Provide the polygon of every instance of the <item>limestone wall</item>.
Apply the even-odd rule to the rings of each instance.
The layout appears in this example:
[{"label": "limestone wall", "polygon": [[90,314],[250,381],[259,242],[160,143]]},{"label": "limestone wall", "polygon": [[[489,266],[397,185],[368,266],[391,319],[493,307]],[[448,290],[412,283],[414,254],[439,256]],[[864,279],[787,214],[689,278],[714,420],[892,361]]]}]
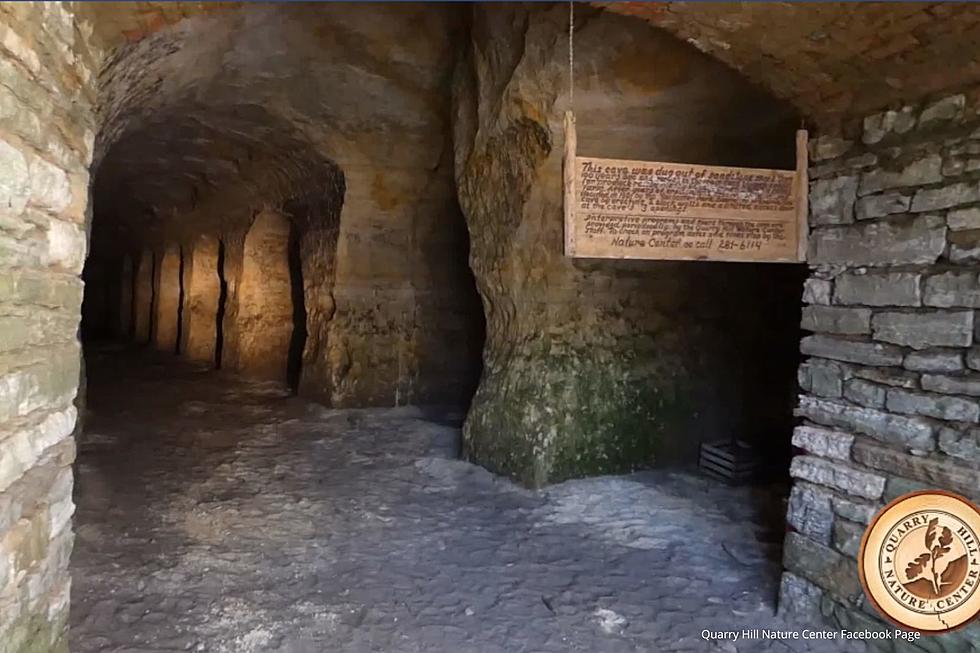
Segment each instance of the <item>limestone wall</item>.
[{"label": "limestone wall", "polygon": [[67,567],[72,544],[72,463],[76,450],[71,434],[77,417],[73,401],[78,386],[80,353],[77,337],[82,291],[81,272],[86,249],[87,170],[92,150],[92,71],[98,67],[86,45],[86,30],[75,22],[70,4],[4,3],[0,5],[0,245],[0,477],[0,652],[67,651],[66,630],[70,584]]},{"label": "limestone wall", "polygon": [[133,311],[134,331],[133,336],[135,341],[139,343],[146,343],[150,341],[153,321],[153,309],[154,283],[156,259],[155,253],[150,248],[143,248],[140,253],[134,279],[134,304]]},{"label": "limestone wall", "polygon": [[214,363],[217,334],[217,323],[221,291],[218,262],[220,245],[218,240],[212,236],[202,235],[193,245],[185,261],[184,282],[184,308],[182,312],[183,325],[181,331],[182,342],[179,350],[189,359],[200,362]]},{"label": "limestone wall", "polygon": [[237,336],[233,346],[237,352],[236,368],[257,377],[285,382],[290,341],[293,331],[293,316],[288,250],[290,224],[289,219],[277,212],[266,210],[256,216],[244,239],[241,274],[237,286]]},{"label": "limestone wall", "polygon": [[118,269],[121,276],[119,283],[118,308],[116,319],[116,335],[125,338],[132,337],[133,324],[132,320],[133,316],[134,270],[133,261],[131,255],[125,254]]},{"label": "limestone wall", "polygon": [[245,233],[226,234],[223,238],[224,246],[221,275],[225,280],[227,288],[227,294],[222,319],[222,345],[220,353],[220,367],[233,370],[239,368],[238,346],[239,338],[238,320],[239,306],[239,288],[242,274],[244,243]]},{"label": "limestone wall", "polygon": [[169,245],[163,252],[156,268],[154,280],[153,329],[153,340],[156,347],[162,351],[176,352],[178,339],[180,305],[182,296],[181,289],[181,251],[179,246]]},{"label": "limestone wall", "polygon": [[[826,136],[812,142],[810,213],[812,230],[809,258],[812,273],[804,288],[802,327],[809,332],[800,343],[806,359],[799,369],[800,396],[798,414],[803,420],[792,435],[797,454],[790,467],[794,482],[787,519],[791,530],[786,539],[780,609],[814,620],[825,618],[847,627],[884,628],[863,596],[855,561],[863,530],[883,503],[915,489],[944,488],[980,500],[980,323],[974,310],[980,307],[980,122],[977,103],[957,94],[920,108],[911,106],[868,117],[853,139]],[[980,646],[980,629],[976,625],[944,638],[945,651]]]}]

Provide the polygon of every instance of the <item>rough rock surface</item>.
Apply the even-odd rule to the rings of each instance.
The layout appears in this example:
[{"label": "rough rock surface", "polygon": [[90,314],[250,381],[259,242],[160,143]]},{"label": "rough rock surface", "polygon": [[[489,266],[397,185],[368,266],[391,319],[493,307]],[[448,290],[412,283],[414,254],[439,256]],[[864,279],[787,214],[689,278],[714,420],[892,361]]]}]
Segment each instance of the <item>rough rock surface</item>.
[{"label": "rough rock surface", "polygon": [[[534,486],[582,475],[693,458],[700,440],[744,435],[758,439],[790,430],[792,367],[761,351],[795,344],[796,311],[781,310],[796,304],[802,286],[797,268],[779,266],[597,261],[574,261],[562,255],[562,113],[568,106],[567,56],[561,36],[567,20],[567,7],[475,5],[472,39],[455,75],[455,149],[458,192],[471,237],[470,261],[487,315],[485,370],[463,433],[467,457]],[[582,62],[574,71],[579,153],[617,158],[791,167],[792,121],[785,109],[762,98],[729,71],[642,22],[606,13],[583,11],[575,42]],[[764,125],[753,122],[760,102],[788,120]],[[795,334],[783,344],[771,333]],[[734,119],[745,128],[735,134],[729,127]],[[772,446],[786,448],[787,439]]]},{"label": "rough rock surface", "polygon": [[152,339],[156,347],[162,351],[176,352],[179,338],[179,314],[181,303],[182,254],[179,247],[169,247],[163,253],[155,272],[153,293],[154,297]]},{"label": "rough rock surface", "polygon": [[266,210],[256,215],[245,236],[242,250],[240,274],[230,289],[235,304],[236,320],[235,338],[225,342],[223,364],[233,369],[249,373],[257,377],[286,382],[289,351],[294,328],[289,254],[290,222],[283,214]]},{"label": "rough rock surface", "polygon": [[185,261],[184,281],[185,295],[181,333],[183,341],[179,349],[188,359],[200,362],[216,362],[216,345],[217,321],[221,303],[222,289],[219,271],[219,259],[221,255],[221,245],[217,239],[203,234],[193,245]]},{"label": "rough rock surface", "polygon": [[[702,639],[701,632],[765,626],[785,629],[802,626],[774,617],[772,602],[779,576],[777,552],[782,512],[751,497],[750,491],[726,488],[697,477],[665,472],[574,481],[532,492],[453,457],[458,446],[459,429],[415,409],[328,410],[288,396],[273,385],[245,381],[165,359],[103,351],[90,362],[91,431],[79,459],[77,541],[73,564],[72,650],[207,651],[211,653],[312,653],[323,650],[508,652],[524,646],[539,651],[862,651],[863,645],[847,649],[748,639],[733,643]],[[141,403],[123,402],[135,390],[147,399]]]},{"label": "rough rock surface", "polygon": [[[201,235],[222,241],[239,284],[229,283],[225,321],[246,320],[253,324],[222,324],[229,363],[263,376],[285,375],[285,363],[267,366],[253,362],[265,354],[254,340],[254,315],[230,306],[239,300],[245,308],[264,290],[252,287],[251,258],[239,248],[256,216],[271,210],[289,219],[300,263],[295,292],[285,294],[293,305],[272,350],[297,337],[308,344],[294,373],[300,392],[336,405],[383,405],[466,401],[478,379],[482,318],[474,284],[466,266],[466,230],[456,202],[449,139],[450,76],[463,23],[457,8],[391,4],[359,7],[258,4],[179,13],[172,25],[148,6],[152,27],[132,30],[114,49],[102,73],[94,191],[93,263],[116,271],[123,256],[148,247],[157,256],[176,246],[190,253]],[[84,7],[103,28],[129,19]],[[176,314],[169,305],[161,312],[160,334],[176,329]]]},{"label": "rough rock surface", "polygon": [[72,3],[0,3],[0,652],[66,653],[70,580],[67,567],[73,539],[72,464],[75,457],[76,397],[81,373],[78,334],[83,288],[81,276],[87,241],[86,226],[90,161],[95,127],[92,114],[94,71],[98,69],[100,57],[89,48],[88,33],[76,20]]},{"label": "rough rock surface", "polygon": [[[792,3],[773,5],[767,3],[601,2],[611,10],[640,16],[670,31],[770,89],[776,96],[790,99],[823,126],[835,126],[844,118],[864,117],[865,132],[857,138],[871,145],[891,136],[905,134],[917,126],[929,128],[944,125],[964,112],[964,96],[939,97],[923,111],[895,106],[901,102],[974,86],[980,81],[973,42],[980,33],[980,9],[970,3],[946,3],[940,9],[924,3],[909,3],[897,6],[873,3]],[[828,141],[842,141],[833,133],[825,135]],[[824,147],[833,159],[833,146]]]},{"label": "rough rock surface", "polygon": [[154,309],[154,282],[155,254],[150,250],[144,249],[138,255],[138,264],[134,280],[134,341],[141,343],[149,343],[152,333],[152,329]]}]

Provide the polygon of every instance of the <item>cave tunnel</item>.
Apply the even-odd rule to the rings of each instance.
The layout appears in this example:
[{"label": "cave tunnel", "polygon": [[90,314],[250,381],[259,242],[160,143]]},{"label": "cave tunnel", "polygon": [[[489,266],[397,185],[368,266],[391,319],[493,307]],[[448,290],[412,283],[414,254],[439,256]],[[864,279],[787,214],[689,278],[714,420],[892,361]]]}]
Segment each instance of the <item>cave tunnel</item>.
[{"label": "cave tunnel", "polygon": [[[413,89],[400,88],[398,76],[381,77],[374,69],[351,75],[354,56],[319,65],[314,87],[299,84],[299,70],[330,48],[329,39],[303,23],[303,11],[262,8],[193,18],[116,49],[103,65],[99,80],[102,99],[93,165],[91,250],[86,265],[82,332],[91,352],[133,352],[96,346],[99,341],[122,340],[199,365],[285,385],[294,392],[336,407],[424,405],[466,409],[480,375],[484,317],[469,266],[467,230],[453,191],[451,162],[444,141],[449,109],[444,68],[432,53],[418,47],[412,66],[428,69]],[[272,38],[291,45],[271,58],[250,59],[249,39]],[[332,16],[307,12],[319,30],[358,31],[362,17],[335,29]],[[372,101],[386,92],[391,108]],[[192,63],[222,59],[206,67]],[[98,380],[98,365],[88,371]]]},{"label": "cave tunnel", "polygon": [[[728,486],[697,472],[700,445],[721,442],[765,453],[769,474],[738,507],[769,562],[778,557],[793,418],[802,265],[562,260],[556,187],[558,104],[546,104],[547,119],[514,118],[490,133],[484,95],[514,83],[548,89],[549,62],[508,68],[509,48],[484,52],[507,17],[546,28],[563,20],[555,10],[497,10],[471,21],[463,10],[387,6],[378,18],[361,10],[257,5],[179,20],[117,47],[101,67],[92,184],[91,250],[84,269],[85,429],[80,433],[78,595],[95,595],[113,582],[100,567],[101,546],[124,555],[140,548],[134,541],[108,544],[98,530],[112,510],[140,516],[126,525],[144,539],[187,538],[175,549],[216,548],[237,560],[258,535],[291,551],[316,541],[358,547],[349,577],[385,548],[371,538],[369,513],[389,520],[384,504],[466,481],[459,468],[436,469],[417,487],[402,487],[392,458],[423,450],[466,459],[531,486],[657,467],[685,475],[654,477],[651,510],[674,493],[695,491],[703,503],[728,494]],[[593,12],[580,47],[617,75],[582,77],[578,103],[581,149],[598,156],[792,169],[795,113],[715,63],[637,20]],[[342,502],[368,497],[349,533],[315,517],[323,501]],[[610,38],[671,70],[654,80],[603,45]],[[79,607],[78,638],[92,634],[99,617]],[[295,510],[271,499],[285,492],[300,502]],[[273,536],[258,524],[280,509]],[[769,572],[761,582],[771,596],[777,577]],[[423,37],[400,40],[417,23]],[[491,76],[475,75],[489,57]],[[300,488],[313,477],[320,490]],[[176,573],[193,573],[193,560]]]},{"label": "cave tunnel", "polygon": [[[545,624],[526,636],[534,650],[561,650],[570,632],[589,650],[611,650],[629,616],[636,647],[658,650],[665,617],[650,617],[647,608],[667,601],[655,587],[628,581],[673,564],[671,594],[716,627],[772,614],[779,589],[799,386],[814,383],[799,353],[804,264],[572,259],[562,254],[562,114],[568,106],[567,6],[377,4],[369,6],[278,4],[215,5],[128,23],[97,2],[84,10],[107,46],[94,72],[89,215],[80,329],[84,359],[78,412],[71,634],[76,651],[127,649],[151,640],[165,650],[317,651],[337,636],[349,650],[507,650],[508,629],[531,613]],[[573,79],[580,153],[596,157],[792,170],[800,110],[683,40],[638,18],[583,5]],[[760,464],[749,484],[728,484],[702,464],[705,444],[747,452]],[[716,591],[733,598],[722,612],[709,600]],[[618,596],[613,618],[603,610],[605,596]],[[503,624],[482,630],[484,613]]]}]

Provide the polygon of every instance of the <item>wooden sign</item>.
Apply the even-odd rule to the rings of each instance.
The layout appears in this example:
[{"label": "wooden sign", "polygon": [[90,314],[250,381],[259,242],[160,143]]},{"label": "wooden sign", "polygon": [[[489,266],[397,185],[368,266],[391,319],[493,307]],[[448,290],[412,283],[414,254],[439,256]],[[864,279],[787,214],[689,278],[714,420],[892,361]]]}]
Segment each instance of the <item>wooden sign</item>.
[{"label": "wooden sign", "polygon": [[800,262],[805,260],[807,240],[807,131],[797,132],[797,169],[793,171],[607,159],[576,156],[575,118],[569,111],[565,116],[566,140],[564,180],[565,188],[565,254],[581,258]]}]

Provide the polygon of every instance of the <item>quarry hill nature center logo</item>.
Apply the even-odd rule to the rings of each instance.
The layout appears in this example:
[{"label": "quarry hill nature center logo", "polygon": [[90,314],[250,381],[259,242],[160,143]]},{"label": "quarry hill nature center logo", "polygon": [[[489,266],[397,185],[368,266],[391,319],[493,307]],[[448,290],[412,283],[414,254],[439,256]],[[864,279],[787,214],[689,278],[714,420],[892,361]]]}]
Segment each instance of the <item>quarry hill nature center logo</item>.
[{"label": "quarry hill nature center logo", "polygon": [[927,491],[906,494],[889,503],[877,514],[864,535],[859,556],[859,571],[866,594],[880,613],[898,626],[928,634],[937,634],[962,627],[980,615],[980,510],[965,498],[945,491]]}]

